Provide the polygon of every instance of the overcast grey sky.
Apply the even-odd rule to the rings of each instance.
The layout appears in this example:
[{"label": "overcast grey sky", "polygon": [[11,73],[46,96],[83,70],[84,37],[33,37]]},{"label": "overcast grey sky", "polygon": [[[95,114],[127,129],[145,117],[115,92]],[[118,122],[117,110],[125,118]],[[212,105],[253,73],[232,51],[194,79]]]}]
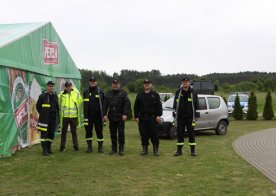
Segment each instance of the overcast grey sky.
[{"label": "overcast grey sky", "polygon": [[51,21],[75,62],[78,68],[85,68],[93,70],[102,70],[110,74],[125,69],[148,71],[155,69],[160,70],[162,74],[168,74],[185,73],[201,75],[217,72],[259,71],[276,72],[276,0],[270,0],[80,0],[76,1],[70,0],[49,0],[45,1],[31,0],[10,0],[1,2],[0,23],[44,22]]}]

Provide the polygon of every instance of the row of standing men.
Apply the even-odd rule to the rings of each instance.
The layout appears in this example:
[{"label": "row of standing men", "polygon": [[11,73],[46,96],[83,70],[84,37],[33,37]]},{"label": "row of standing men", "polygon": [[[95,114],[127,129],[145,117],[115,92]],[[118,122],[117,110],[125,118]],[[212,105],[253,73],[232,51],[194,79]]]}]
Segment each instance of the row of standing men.
[{"label": "row of standing men", "polygon": [[[125,121],[127,120],[130,108],[130,101],[125,91],[120,88],[120,81],[115,78],[112,82],[112,89],[108,91],[106,95],[97,85],[97,78],[91,77],[89,81],[89,87],[83,93],[83,99],[77,89],[73,88],[72,82],[65,82],[65,89],[58,96],[54,91],[54,84],[51,80],[47,84],[47,91],[43,92],[39,97],[36,107],[39,114],[38,129],[41,133],[41,137],[42,155],[47,156],[53,153],[51,147],[55,133],[56,125],[60,123],[61,131],[60,153],[65,151],[67,131],[69,124],[72,137],[73,147],[75,151],[79,151],[77,133],[77,127],[81,124],[79,111],[81,103],[83,103],[84,119],[84,124],[86,132],[87,154],[93,151],[92,143],[93,139],[93,129],[95,129],[98,145],[98,152],[103,154],[103,141],[104,143],[103,128],[106,121],[109,121],[109,126],[111,141],[111,150],[108,154],[114,154],[118,152],[122,157],[124,154],[125,138]],[[162,105],[160,97],[157,92],[152,90],[152,82],[147,79],[144,82],[144,91],[137,94],[134,106],[134,117],[137,123],[141,138],[142,150],[141,155],[148,155],[149,138],[153,146],[153,152],[154,156],[159,156],[158,150],[159,146],[158,124],[162,115]],[[196,156],[195,145],[194,125],[197,118],[195,112],[197,108],[197,95],[190,86],[190,79],[186,77],[182,79],[182,85],[176,92],[174,100],[174,106],[178,137],[177,144],[177,152],[173,155],[178,156],[182,155],[182,148],[184,144],[184,132],[186,127],[189,138],[189,143],[192,156]]]}]

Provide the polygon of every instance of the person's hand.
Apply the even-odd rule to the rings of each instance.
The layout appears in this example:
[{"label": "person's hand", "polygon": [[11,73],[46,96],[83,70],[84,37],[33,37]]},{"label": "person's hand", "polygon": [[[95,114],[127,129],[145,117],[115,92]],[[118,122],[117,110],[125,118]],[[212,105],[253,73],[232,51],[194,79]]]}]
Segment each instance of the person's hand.
[{"label": "person's hand", "polygon": [[156,116],[156,122],[160,123],[161,121],[160,116]]},{"label": "person's hand", "polygon": [[139,118],[135,118],[135,120],[138,124],[139,121]]},{"label": "person's hand", "polygon": [[173,110],[172,115],[175,119],[176,115],[176,112],[174,111]]},{"label": "person's hand", "polygon": [[122,118],[123,121],[126,121],[127,120],[127,116],[125,115],[123,115]]},{"label": "person's hand", "polygon": [[108,122],[108,116],[106,114],[103,119],[105,123],[107,120]]}]

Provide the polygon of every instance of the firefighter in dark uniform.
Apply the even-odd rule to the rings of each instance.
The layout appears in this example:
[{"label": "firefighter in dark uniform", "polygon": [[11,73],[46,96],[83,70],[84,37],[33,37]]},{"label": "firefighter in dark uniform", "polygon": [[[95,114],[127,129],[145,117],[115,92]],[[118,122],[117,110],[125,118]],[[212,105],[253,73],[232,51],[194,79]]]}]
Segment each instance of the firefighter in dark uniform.
[{"label": "firefighter in dark uniform", "polygon": [[141,155],[147,155],[148,153],[149,138],[151,138],[151,141],[153,146],[153,150],[154,156],[158,156],[159,139],[158,130],[158,123],[160,123],[160,116],[162,116],[162,105],[160,97],[158,93],[152,90],[152,83],[150,80],[146,79],[145,81],[144,79],[144,91],[138,94],[135,101],[134,108],[134,115],[135,119],[138,123],[139,131],[141,136],[141,140],[143,148]]},{"label": "firefighter in dark uniform", "polygon": [[97,86],[97,82],[96,78],[92,77],[91,77],[89,81],[89,87],[83,92],[84,110],[84,124],[86,132],[87,150],[86,152],[88,153],[92,152],[93,126],[94,126],[96,132],[98,145],[98,151],[99,153],[103,153],[103,143],[104,139],[103,134],[103,125],[104,127],[103,118],[103,104],[105,95],[104,94],[102,90],[98,87]]},{"label": "firefighter in dark uniform", "polygon": [[198,99],[197,95],[193,90],[190,85],[190,81],[189,78],[185,77],[182,80],[182,84],[180,88],[176,91],[174,101],[173,107],[176,112],[175,114],[174,112],[176,126],[177,128],[178,139],[177,144],[177,150],[175,154],[173,155],[178,156],[182,155],[182,148],[184,144],[184,133],[186,127],[188,134],[189,138],[189,142],[191,153],[192,156],[196,156],[195,147],[196,143],[195,142],[195,138],[194,129],[196,118],[196,112],[198,105]]},{"label": "firefighter in dark uniform", "polygon": [[36,106],[36,108],[39,114],[38,127],[38,129],[41,133],[41,145],[43,150],[42,153],[44,156],[48,156],[49,154],[53,154],[51,147],[51,145],[55,135],[55,130],[57,126],[58,120],[59,114],[58,116],[59,108],[58,101],[58,97],[54,91],[54,83],[50,80],[47,84],[47,91],[43,92],[39,97]]},{"label": "firefighter in dark uniform", "polygon": [[[105,121],[109,120],[110,138],[111,136],[112,147],[111,152],[108,154],[112,154],[117,153],[117,143],[119,143],[119,153],[122,157],[124,155],[125,135],[125,121],[127,120],[127,116],[130,110],[130,101],[125,91],[120,88],[120,83],[118,79],[113,79],[112,84],[112,90],[108,91],[105,98],[104,103],[104,121]],[[118,139],[117,136],[117,132],[118,134]]]}]

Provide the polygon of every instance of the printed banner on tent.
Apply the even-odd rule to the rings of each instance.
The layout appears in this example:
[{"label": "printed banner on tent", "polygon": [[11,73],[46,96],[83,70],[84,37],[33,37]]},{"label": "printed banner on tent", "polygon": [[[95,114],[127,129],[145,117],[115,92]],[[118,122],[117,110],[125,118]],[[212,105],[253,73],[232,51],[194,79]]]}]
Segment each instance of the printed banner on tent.
[{"label": "printed banner on tent", "polygon": [[[58,78],[50,79],[49,77],[16,69],[12,68],[4,68],[8,76],[8,80],[9,92],[2,92],[8,94],[11,107],[11,114],[10,118],[13,118],[13,122],[10,129],[9,128],[10,132],[3,135],[0,134],[0,155],[2,154],[13,153],[17,149],[23,147],[23,148],[40,142],[40,134],[37,128],[38,121],[39,115],[36,109],[36,103],[40,94],[46,89],[46,84],[48,80],[53,80],[56,84],[55,89],[57,93],[58,93],[64,90],[64,85],[66,81],[70,81],[74,87],[79,86],[79,81],[75,81],[71,79]],[[1,143],[3,147],[1,147]]]}]

